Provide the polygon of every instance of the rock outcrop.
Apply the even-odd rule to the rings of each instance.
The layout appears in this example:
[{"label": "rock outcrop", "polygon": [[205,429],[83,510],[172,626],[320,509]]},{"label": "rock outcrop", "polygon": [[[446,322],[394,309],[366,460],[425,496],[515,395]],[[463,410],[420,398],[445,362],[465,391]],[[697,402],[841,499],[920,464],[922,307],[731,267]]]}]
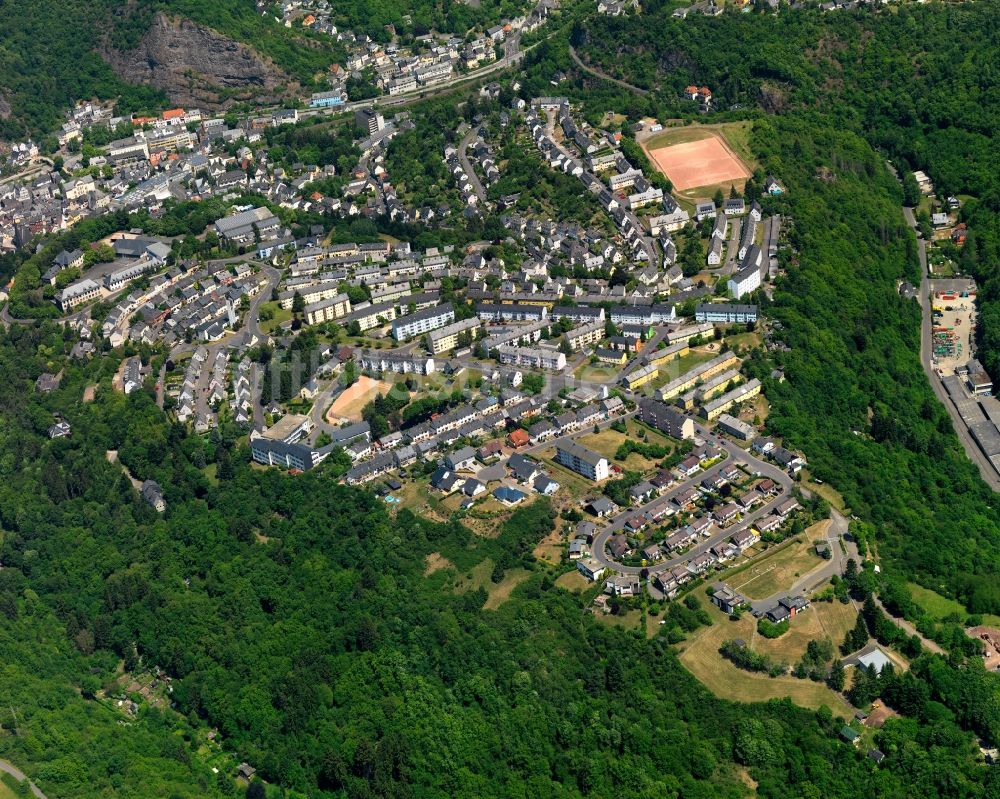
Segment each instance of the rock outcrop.
[{"label": "rock outcrop", "polygon": [[119,77],[131,83],[144,83],[163,90],[174,104],[212,110],[223,108],[237,101],[252,98],[264,101],[276,98],[276,87],[289,82],[289,77],[251,48],[228,38],[217,32],[186,19],[173,19],[159,12],[137,48],[124,52],[107,48],[103,54]]}]

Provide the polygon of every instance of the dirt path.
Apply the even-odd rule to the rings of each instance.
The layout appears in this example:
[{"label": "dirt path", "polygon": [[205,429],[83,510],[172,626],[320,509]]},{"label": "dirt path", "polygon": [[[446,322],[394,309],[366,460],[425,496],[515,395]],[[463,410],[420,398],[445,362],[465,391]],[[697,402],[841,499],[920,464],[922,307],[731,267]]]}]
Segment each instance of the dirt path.
[{"label": "dirt path", "polygon": [[569,51],[570,55],[575,64],[586,73],[598,78],[612,83],[640,95],[649,95],[649,90],[643,89],[611,76],[595,68],[588,66],[580,59],[572,45],[569,45]]},{"label": "dirt path", "polygon": [[125,465],[120,463],[117,450],[106,450],[106,458],[110,464],[118,464],[121,468],[123,472],[137,491],[141,491],[142,486],[142,482],[138,480],[133,476]]},{"label": "dirt path", "polygon": [[904,619],[895,617],[887,611],[879,598],[875,597],[875,602],[877,606],[885,612],[888,618],[910,636],[917,636],[920,640],[924,649],[933,653],[943,655],[947,654],[944,649],[933,641],[924,637],[911,623]]}]

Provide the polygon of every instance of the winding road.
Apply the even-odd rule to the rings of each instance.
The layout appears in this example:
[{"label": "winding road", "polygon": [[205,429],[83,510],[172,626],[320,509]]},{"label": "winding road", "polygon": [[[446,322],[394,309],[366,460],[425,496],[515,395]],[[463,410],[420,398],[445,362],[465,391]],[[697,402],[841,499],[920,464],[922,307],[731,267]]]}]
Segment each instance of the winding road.
[{"label": "winding road", "polygon": [[37,799],[47,799],[46,795],[20,770],[16,766],[5,760],[0,760],[0,770],[9,774],[21,782],[28,781],[29,787],[32,794]]},{"label": "winding road", "polygon": [[622,80],[613,77],[593,67],[589,66],[582,61],[576,52],[574,47],[570,44],[569,49],[570,55],[575,64],[586,73],[619,86],[625,89],[640,95],[648,95],[650,91],[633,85]]},{"label": "winding road", "polygon": [[[695,435],[722,448],[728,454],[724,460],[696,474],[669,491],[642,505],[625,509],[615,516],[610,523],[595,535],[591,549],[594,558],[607,568],[622,574],[640,575],[645,569],[652,575],[680,566],[751,525],[755,521],[771,512],[778,503],[788,498],[792,485],[791,477],[779,467],[761,460],[727,440],[720,440],[696,424]],[[621,530],[629,518],[635,514],[643,512],[652,505],[675,496],[684,490],[697,485],[706,478],[714,475],[737,461],[746,463],[753,472],[773,480],[782,487],[782,492],[769,502],[747,514],[739,523],[716,531],[683,554],[646,567],[630,566],[619,563],[607,553],[606,546],[610,538]]]}]

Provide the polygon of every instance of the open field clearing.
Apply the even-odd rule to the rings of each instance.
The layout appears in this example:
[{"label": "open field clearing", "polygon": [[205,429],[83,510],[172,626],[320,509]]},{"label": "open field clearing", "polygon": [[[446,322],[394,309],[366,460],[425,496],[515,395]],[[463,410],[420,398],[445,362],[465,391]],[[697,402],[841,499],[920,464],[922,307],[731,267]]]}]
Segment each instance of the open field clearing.
[{"label": "open field clearing", "polygon": [[387,394],[391,389],[393,384],[383,381],[375,380],[369,377],[362,375],[336,399],[327,413],[327,421],[332,424],[336,424],[341,418],[346,418],[356,421],[361,419],[361,411],[367,403],[374,399],[378,393]]},{"label": "open field clearing", "polygon": [[732,184],[740,187],[751,174],[750,170],[727,144],[721,136],[710,130],[702,130],[706,134],[700,138],[663,147],[649,148],[648,153],[650,158],[657,167],[673,184],[678,191],[686,191],[700,187]]},{"label": "open field clearing", "polygon": [[579,380],[597,383],[612,383],[617,375],[618,370],[612,366],[608,365],[602,366],[586,363],[577,368],[573,376]]},{"label": "open field clearing", "polygon": [[514,589],[530,577],[530,572],[522,568],[508,569],[500,583],[496,584],[491,582],[486,586],[488,597],[483,609],[494,610],[501,606],[510,596]]},{"label": "open field clearing", "polygon": [[720,655],[719,648],[725,640],[739,638],[749,642],[755,635],[756,620],[747,613],[737,622],[733,622],[713,605],[709,609],[714,625],[696,632],[690,641],[681,644],[680,660],[703,684],[718,697],[745,702],[764,701],[775,698],[789,697],[796,704],[814,709],[824,705],[840,716],[850,717],[854,711],[844,698],[823,684],[788,676],[773,678],[766,675],[741,670]]},{"label": "open field clearing", "polygon": [[[583,445],[603,455],[615,464],[627,470],[646,471],[656,468],[660,459],[653,459],[647,458],[635,452],[630,453],[624,461],[615,460],[615,454],[619,447],[629,439],[640,441],[636,434],[639,428],[635,422],[630,420],[628,426],[629,436],[609,428],[598,433],[593,433],[580,437],[579,441]],[[666,438],[643,427],[646,433],[645,443],[673,448]]]},{"label": "open field clearing", "polygon": [[434,552],[427,555],[425,559],[426,567],[424,574],[429,575],[439,570],[450,568],[454,568],[453,564],[445,557],[438,552]]},{"label": "open field clearing", "polygon": [[577,569],[560,575],[555,581],[555,585],[559,587],[575,593],[580,593],[589,589],[595,584],[587,580]]},{"label": "open field clearing", "polygon": [[815,553],[811,540],[824,536],[829,522],[825,521],[811,527],[806,534],[780,549],[776,548],[773,555],[765,555],[746,570],[730,578],[730,583],[734,589],[743,593],[752,599],[763,599],[788,588],[800,578],[826,562]]},{"label": "open field clearing", "polygon": [[[907,586],[914,601],[924,609],[930,616],[939,621],[947,617],[956,615],[963,619],[969,614],[965,607],[961,603],[910,581]],[[987,625],[1000,626],[1000,616],[988,613],[979,615]]]},{"label": "open field clearing", "polygon": [[533,551],[533,556],[539,560],[548,563],[558,563],[561,559],[564,550],[563,533],[561,526],[557,524],[551,533],[544,537],[536,546]]},{"label": "open field clearing", "polygon": [[595,618],[598,622],[608,626],[617,627],[627,630],[633,630],[638,628],[641,622],[643,616],[642,611],[636,609],[630,610],[620,615],[599,613],[595,614]]}]

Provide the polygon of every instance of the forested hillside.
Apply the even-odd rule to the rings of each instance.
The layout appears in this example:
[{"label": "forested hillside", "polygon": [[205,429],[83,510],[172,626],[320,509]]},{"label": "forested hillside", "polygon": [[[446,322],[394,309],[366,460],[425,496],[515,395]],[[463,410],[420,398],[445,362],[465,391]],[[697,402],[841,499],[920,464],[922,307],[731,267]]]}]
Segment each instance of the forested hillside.
[{"label": "forested hillside", "polygon": [[126,85],[115,76],[110,67],[97,53],[100,20],[110,18],[109,10],[115,6],[114,0],[25,0],[8,4],[0,18],[0,139],[17,139],[28,133],[51,132],[61,123],[64,111],[78,99],[94,96],[105,98],[120,97],[119,104],[124,113],[148,106],[155,107],[166,100],[160,94],[145,88]]},{"label": "forested hillside", "polygon": [[12,139],[53,132],[62,123],[64,112],[76,101],[93,97],[118,100],[118,112],[150,111],[165,107],[168,98],[161,92],[120,79],[100,53],[112,50],[127,51],[137,46],[151,26],[156,9],[188,17],[254,49],[294,77],[308,84],[316,71],[325,69],[340,53],[339,49],[310,47],[300,32],[289,31],[269,17],[261,17],[254,9],[253,3],[242,0],[220,0],[210,3],[181,0],[127,3],[117,0],[14,0],[0,17],[0,98],[4,112],[0,125],[0,138]]},{"label": "forested hillside", "polygon": [[[243,441],[228,427],[203,438],[169,422],[144,389],[125,397],[110,388],[119,353],[84,364],[66,360],[74,338],[53,323],[0,332],[0,661],[0,755],[28,771],[50,798],[233,796],[231,775],[213,776],[206,758],[208,729],[218,730],[221,746],[294,797],[767,797],[992,797],[1000,795],[997,771],[978,762],[976,740],[1000,744],[996,676],[985,673],[955,624],[950,657],[923,655],[905,676],[885,680],[883,697],[900,713],[874,735],[888,759],[878,768],[837,736],[843,721],[781,702],[744,706],[715,699],[682,668],[671,645],[702,622],[681,602],[653,640],[597,622],[531,552],[557,521],[544,499],[513,514],[492,539],[475,536],[457,521],[440,525],[403,510],[393,515],[368,492],[340,486],[323,468],[298,476],[252,468]],[[981,200],[965,210],[980,239],[966,248],[985,278],[997,255],[995,156],[981,141],[990,135],[995,63],[966,60],[950,41],[970,36],[990,53],[997,3],[869,16],[794,14],[672,21],[653,4],[639,20],[599,20],[573,34],[583,55],[634,82],[670,87],[643,99],[567,85],[592,120],[613,107],[666,114],[684,110],[674,89],[691,81],[709,83],[726,102],[767,108],[731,112],[754,117],[752,147],[790,191],[770,209],[788,215],[796,254],[769,308],[790,351],[749,360],[772,401],[768,427],[807,454],[813,473],[839,488],[854,512],[874,525],[874,546],[892,576],[910,577],[960,598],[972,612],[1000,611],[1000,509],[962,452],[918,365],[918,306],[899,298],[895,282],[916,277],[915,243],[900,214],[901,191],[874,144]],[[65,50],[17,61],[26,20],[3,19],[12,33],[2,57],[22,120],[51,121],[54,107],[29,105],[40,74],[80,81],[64,97],[111,78],[81,41],[75,78]],[[156,666],[171,678],[170,702],[127,718],[112,699],[136,672]],[[553,68],[572,70],[566,47],[554,44],[535,53],[524,84],[547,92]],[[971,81],[978,68],[985,88],[953,115],[940,93],[942,80]],[[487,591],[469,573],[491,574],[490,587],[515,568],[526,577],[498,609],[486,609]],[[140,499],[124,470],[164,486],[168,508],[161,516]],[[157,223],[197,231],[214,209],[179,206]],[[328,143],[306,131],[277,140],[289,158]],[[40,373],[62,371],[61,388],[48,395],[32,388]],[[899,90],[899,75],[919,71],[912,108]],[[73,425],[70,438],[47,438],[56,413]],[[94,6],[64,3],[67,31]],[[962,157],[974,164],[965,175],[951,164]],[[113,34],[132,42],[142,26]],[[780,384],[769,377],[777,365],[788,378]]]},{"label": "forested hillside", "polygon": [[687,83],[709,81],[722,109],[735,105],[778,113],[823,104],[836,114],[839,124],[850,127],[895,160],[902,169],[924,169],[942,195],[968,195],[961,216],[971,230],[959,264],[980,282],[982,359],[995,380],[1000,380],[1000,237],[997,220],[1000,209],[1000,156],[994,143],[1000,134],[1000,95],[996,90],[1000,60],[999,2],[986,0],[967,4],[904,5],[895,13],[873,14],[869,12],[826,14],[813,10],[773,17],[754,14],[675,20],[664,5],[653,3],[641,18],[593,18],[573,32],[575,40],[588,59],[610,73],[655,90],[649,102],[653,110],[669,115],[685,108],[678,94]]},{"label": "forested hillside", "polygon": [[780,335],[793,350],[778,357],[787,372],[788,382],[767,385],[773,405],[768,427],[805,449],[816,475],[837,485],[854,511],[877,525],[879,553],[904,573],[933,586],[946,585],[975,612],[1000,610],[1000,585],[995,577],[1000,559],[1000,517],[988,489],[960,447],[945,409],[935,400],[919,364],[919,306],[898,296],[897,280],[917,280],[914,241],[901,216],[899,190],[879,156],[858,138],[834,129],[834,120],[805,115],[758,121],[753,132],[757,150],[791,185],[786,207],[795,222],[793,241],[801,256],[777,291],[771,312],[784,325]]},{"label": "forested hillside", "polygon": [[[943,408],[934,400],[918,362],[919,308],[897,298],[896,280],[918,280],[915,245],[900,216],[901,193],[874,147],[904,170],[925,168],[942,194],[970,194],[961,212],[973,231],[960,257],[964,266],[985,285],[980,297],[982,358],[998,378],[1000,366],[1000,164],[993,142],[1000,131],[998,2],[902,7],[896,12],[741,14],[675,20],[663,5],[638,18],[593,18],[573,31],[580,53],[603,69],[655,91],[641,100],[654,114],[684,111],[679,89],[691,82],[710,84],[722,109],[740,106],[733,114],[757,117],[754,139],[766,167],[792,185],[786,206],[795,222],[793,241],[802,256],[776,295],[774,313],[786,326],[788,383],[766,388],[776,402],[768,425],[805,450],[818,475],[839,486],[852,508],[879,525],[879,554],[892,557],[903,574],[960,598],[975,612],[1000,610],[1000,520],[990,493],[962,453]],[[845,141],[843,129],[858,135]]]},{"label": "forested hillside", "polygon": [[[253,469],[229,430],[207,441],[169,423],[143,390],[126,398],[108,387],[116,359],[67,366],[59,390],[42,396],[30,389],[40,371],[61,365],[70,343],[56,326],[0,334],[2,445],[0,606],[7,617],[0,655],[8,665],[0,684],[12,714],[3,716],[0,754],[26,768],[51,797],[231,795],[229,776],[211,778],[201,752],[207,727],[218,728],[226,749],[253,763],[265,779],[310,796],[638,796],[733,797],[745,795],[748,774],[763,797],[979,796],[986,772],[969,757],[971,740],[944,706],[932,714],[927,686],[912,719],[886,725],[885,748],[899,756],[893,769],[877,770],[836,736],[841,721],[779,702],[748,708],[714,699],[683,670],[663,636],[651,641],[598,623],[581,609],[580,599],[554,586],[550,567],[536,565],[530,551],[554,523],[544,500],[514,514],[494,539],[477,538],[458,523],[436,524],[402,511],[394,518],[368,493],[335,485],[321,470],[297,477]],[[122,679],[119,663],[129,671],[159,665],[171,677],[176,711],[145,709],[128,724],[100,700],[105,687]],[[485,561],[495,580],[511,568],[528,569],[528,578],[498,610],[483,610],[487,592],[460,579]],[[121,469],[123,464],[138,478],[159,479],[169,506],[162,518],[140,500]],[[72,437],[50,441],[44,435],[55,411],[72,423]],[[966,714],[974,683],[942,700]],[[968,680],[941,660],[937,682]],[[426,573],[426,556],[434,553],[454,566]],[[987,737],[996,729],[994,716],[974,712]],[[81,403],[82,389],[96,380],[100,387],[93,402]],[[116,449],[121,466],[104,455]]]},{"label": "forested hillside", "polygon": [[[295,25],[288,29],[280,20],[280,4],[274,4],[262,15],[253,0],[10,0],[0,18],[0,139],[15,140],[31,135],[50,134],[62,124],[64,111],[81,98],[118,99],[118,112],[154,111],[166,106],[167,97],[160,91],[139,84],[126,68],[115,74],[101,53],[120,61],[141,44],[158,13],[195,22],[248,47],[274,66],[276,81],[287,77],[306,88],[324,89],[323,77],[331,63],[343,63],[346,51],[336,39]],[[377,41],[388,41],[392,35],[386,26],[393,25],[404,43],[432,31],[463,36],[473,28],[491,25],[525,12],[528,4],[511,0],[485,0],[475,3],[383,0],[377,4],[355,0],[333,4],[332,21],[344,30],[368,35]],[[212,55],[184,52],[191,57]]]}]

